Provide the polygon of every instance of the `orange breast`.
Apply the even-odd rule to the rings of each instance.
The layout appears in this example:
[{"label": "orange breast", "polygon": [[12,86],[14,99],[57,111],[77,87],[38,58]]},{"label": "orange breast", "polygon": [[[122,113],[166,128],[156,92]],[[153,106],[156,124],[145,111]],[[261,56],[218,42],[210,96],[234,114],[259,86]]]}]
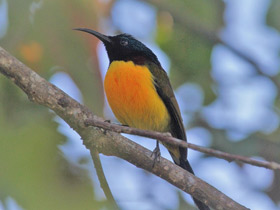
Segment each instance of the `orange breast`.
[{"label": "orange breast", "polygon": [[159,131],[166,131],[170,121],[170,117],[166,107],[157,93],[153,83],[153,76],[146,66],[134,65],[134,62],[114,61],[110,65],[105,78],[104,87],[109,104],[116,117],[122,124],[138,128]]}]

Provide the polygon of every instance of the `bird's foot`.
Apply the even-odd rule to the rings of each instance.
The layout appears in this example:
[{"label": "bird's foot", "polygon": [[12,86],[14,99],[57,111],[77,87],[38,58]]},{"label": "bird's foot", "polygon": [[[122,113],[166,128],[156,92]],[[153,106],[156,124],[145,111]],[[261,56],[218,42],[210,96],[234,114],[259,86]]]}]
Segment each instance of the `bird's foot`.
[{"label": "bird's foot", "polygon": [[154,167],[156,163],[156,162],[160,162],[161,153],[160,150],[159,146],[159,142],[157,140],[156,147],[153,151],[151,155],[151,157],[154,156],[153,164],[152,166],[154,169]]}]

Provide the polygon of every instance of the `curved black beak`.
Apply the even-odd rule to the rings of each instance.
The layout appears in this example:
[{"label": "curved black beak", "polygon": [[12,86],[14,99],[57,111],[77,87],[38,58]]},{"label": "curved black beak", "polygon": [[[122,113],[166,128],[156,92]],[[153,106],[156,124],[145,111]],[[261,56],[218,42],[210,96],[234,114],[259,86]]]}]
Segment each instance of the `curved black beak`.
[{"label": "curved black beak", "polygon": [[75,30],[82,31],[93,35],[103,42],[105,44],[107,44],[112,43],[111,39],[109,37],[98,32],[90,29],[84,28],[76,28],[72,30]]}]

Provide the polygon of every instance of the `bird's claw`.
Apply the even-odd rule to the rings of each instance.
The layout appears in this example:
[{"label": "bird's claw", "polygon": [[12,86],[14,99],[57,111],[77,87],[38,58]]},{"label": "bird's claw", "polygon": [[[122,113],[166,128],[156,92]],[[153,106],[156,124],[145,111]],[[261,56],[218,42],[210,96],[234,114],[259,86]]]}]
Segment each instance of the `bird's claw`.
[{"label": "bird's claw", "polygon": [[157,144],[156,147],[151,154],[151,157],[155,156],[154,157],[152,168],[153,167],[154,169],[154,167],[156,163],[156,162],[160,162],[161,154],[158,142],[157,140]]}]

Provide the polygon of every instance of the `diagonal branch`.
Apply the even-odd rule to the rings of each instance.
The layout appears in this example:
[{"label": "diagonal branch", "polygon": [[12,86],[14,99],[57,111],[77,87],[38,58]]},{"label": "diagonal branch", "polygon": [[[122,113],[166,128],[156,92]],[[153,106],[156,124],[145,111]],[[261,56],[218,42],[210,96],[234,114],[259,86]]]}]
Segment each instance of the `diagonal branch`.
[{"label": "diagonal branch", "polygon": [[173,137],[168,133],[163,133],[146,130],[143,130],[129,127],[110,123],[103,120],[95,119],[88,119],[84,122],[86,126],[93,126],[101,128],[119,133],[123,133],[132,134],[145,137],[156,139],[173,145],[178,146],[185,148],[189,148],[198,151],[229,161],[229,162],[234,161],[239,161],[253,165],[270,169],[275,170],[280,170],[280,164],[275,162],[262,161],[243,156],[231,154],[224,152],[220,151],[199,146],[194,144],[188,143],[179,139]]},{"label": "diagonal branch", "polygon": [[237,203],[215,188],[167,160],[162,158],[160,162],[153,167],[153,159],[150,151],[126,138],[117,133],[109,131],[105,132],[101,129],[96,127],[86,127],[84,123],[86,119],[100,119],[91,112],[84,106],[80,104],[54,85],[51,84],[23,64],[0,47],[0,72],[22,89],[27,95],[30,100],[34,102],[45,106],[51,109],[69,124],[82,138],[85,145],[90,151],[97,150],[105,155],[118,157],[127,161],[138,167],[142,168],[167,181],[173,185],[190,194],[197,199],[203,202],[214,209],[227,210],[225,209],[238,210],[245,210],[247,208]]},{"label": "diagonal branch", "polygon": [[[45,80],[38,75],[33,71],[17,60],[13,57],[8,54],[5,50],[0,47],[0,73],[4,74],[8,78],[12,81],[24,91],[27,95],[30,101],[46,106],[54,111],[72,127],[76,131],[83,127],[82,123],[83,123],[82,119],[89,117],[95,117],[88,109],[80,104],[55,86]],[[100,160],[98,151],[96,151],[96,148],[92,148],[90,151],[94,164],[100,184],[109,203],[110,207],[117,210],[119,208],[111,192],[104,174]]]},{"label": "diagonal branch", "polygon": [[119,208],[113,196],[107,181],[105,176],[101,162],[99,155],[99,153],[96,149],[94,150],[90,150],[91,155],[96,171],[101,187],[103,190],[105,195],[109,202],[110,206],[109,210],[110,209],[119,210]]}]

